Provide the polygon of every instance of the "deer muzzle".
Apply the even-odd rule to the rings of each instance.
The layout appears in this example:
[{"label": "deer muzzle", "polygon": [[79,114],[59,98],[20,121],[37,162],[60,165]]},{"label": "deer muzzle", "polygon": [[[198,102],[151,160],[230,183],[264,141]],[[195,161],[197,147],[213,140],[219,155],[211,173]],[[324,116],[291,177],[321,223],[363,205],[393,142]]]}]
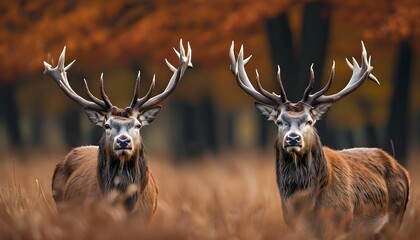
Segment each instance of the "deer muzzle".
[{"label": "deer muzzle", "polygon": [[131,155],[131,153],[133,149],[133,141],[131,137],[125,134],[121,134],[115,138],[113,145],[114,151],[117,156],[126,155]]},{"label": "deer muzzle", "polygon": [[299,133],[293,132],[289,132],[291,133],[286,134],[284,138],[283,144],[283,148],[288,152],[299,152],[303,147],[303,142],[302,137]]}]

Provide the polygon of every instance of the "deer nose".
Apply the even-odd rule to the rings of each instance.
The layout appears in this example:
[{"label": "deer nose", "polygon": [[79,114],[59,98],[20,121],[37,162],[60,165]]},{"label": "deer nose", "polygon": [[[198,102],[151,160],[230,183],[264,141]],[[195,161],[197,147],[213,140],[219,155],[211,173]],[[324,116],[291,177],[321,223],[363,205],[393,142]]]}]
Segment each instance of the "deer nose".
[{"label": "deer nose", "polygon": [[301,140],[301,136],[295,133],[293,133],[289,134],[286,138],[286,142],[291,146],[295,146],[300,144]]},{"label": "deer nose", "polygon": [[116,141],[118,145],[122,148],[126,148],[129,144],[131,142],[131,138],[125,135],[122,135],[118,137]]}]

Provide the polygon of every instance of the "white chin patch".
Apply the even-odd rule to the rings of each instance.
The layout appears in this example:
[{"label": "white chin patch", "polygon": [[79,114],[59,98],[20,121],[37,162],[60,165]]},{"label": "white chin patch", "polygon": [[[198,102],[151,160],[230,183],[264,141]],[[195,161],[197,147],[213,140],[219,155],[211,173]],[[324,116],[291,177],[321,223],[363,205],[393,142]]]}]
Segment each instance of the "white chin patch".
[{"label": "white chin patch", "polygon": [[115,154],[120,157],[130,157],[132,153],[132,150],[130,149],[117,149],[119,150],[115,150]]},{"label": "white chin patch", "polygon": [[288,153],[296,153],[301,152],[299,151],[303,148],[300,146],[288,146],[285,148]]}]

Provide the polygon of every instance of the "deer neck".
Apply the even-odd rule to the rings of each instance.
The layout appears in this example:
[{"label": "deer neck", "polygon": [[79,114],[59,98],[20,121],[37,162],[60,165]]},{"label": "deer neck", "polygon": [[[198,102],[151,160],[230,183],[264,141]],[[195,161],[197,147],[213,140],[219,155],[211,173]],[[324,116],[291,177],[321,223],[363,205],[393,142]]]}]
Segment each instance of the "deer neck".
[{"label": "deer neck", "polygon": [[295,193],[304,191],[309,198],[317,195],[327,183],[328,175],[328,168],[320,139],[316,134],[314,143],[311,148],[306,151],[303,155],[290,154],[283,150],[281,145],[281,141],[277,140],[276,143],[276,171],[278,188],[283,199],[287,199]]},{"label": "deer neck", "polygon": [[[123,203],[127,210],[129,211],[133,210],[138,199],[138,195],[142,193],[148,181],[148,166],[143,143],[141,143],[141,146],[137,154],[133,155],[130,159],[120,159],[107,153],[102,144],[99,145],[97,173],[100,188],[103,195],[112,197],[112,201]],[[109,194],[115,194],[115,196]]]}]

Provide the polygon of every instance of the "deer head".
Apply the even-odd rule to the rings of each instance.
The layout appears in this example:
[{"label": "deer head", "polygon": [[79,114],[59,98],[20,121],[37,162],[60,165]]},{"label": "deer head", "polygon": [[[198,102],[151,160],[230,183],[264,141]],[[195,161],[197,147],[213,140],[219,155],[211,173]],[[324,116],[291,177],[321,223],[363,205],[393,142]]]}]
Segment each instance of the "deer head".
[{"label": "deer head", "polygon": [[163,92],[152,97],[152,93],[155,86],[155,77],[154,77],[147,93],[142,98],[138,98],[140,87],[140,71],[138,74],[135,84],[133,97],[130,106],[123,109],[113,105],[104,90],[103,75],[100,78],[100,91],[101,99],[94,96],[90,91],[86,80],[84,80],[87,94],[89,101],[80,96],[72,89],[67,78],[67,71],[72,65],[74,61],[66,66],[64,65],[66,48],[64,48],[59,58],[57,66],[54,68],[49,64],[44,62],[45,69],[44,73],[48,74],[56,82],[66,95],[81,106],[82,106],[90,121],[94,124],[101,127],[105,130],[103,137],[101,141],[105,146],[101,146],[107,151],[107,155],[112,156],[129,158],[137,152],[141,146],[141,142],[140,129],[144,126],[148,125],[154,120],[161,108],[158,104],[166,98],[172,93],[188,67],[192,67],[191,59],[192,53],[189,43],[187,54],[180,39],[180,52],[174,49],[179,58],[179,65],[177,69],[173,66],[165,59],[169,68],[173,74],[167,86]]},{"label": "deer head", "polygon": [[353,57],[353,64],[346,59],[347,64],[354,71],[346,87],[337,93],[330,95],[324,95],[331,86],[335,71],[335,63],[332,65],[330,77],[325,87],[312,94],[314,79],[313,65],[311,65],[309,83],[303,94],[303,98],[299,102],[293,103],[288,100],[282,83],[279,66],[277,73],[277,79],[280,90],[280,94],[270,93],[261,86],[257,69],[256,72],[256,82],[257,89],[254,88],[249,79],[245,70],[245,66],[252,56],[244,59],[243,47],[242,45],[237,58],[235,58],[234,49],[233,41],[230,50],[230,68],[234,75],[239,86],[248,94],[256,100],[255,105],[258,110],[266,119],[274,122],[278,128],[278,140],[281,147],[285,152],[289,153],[304,154],[316,139],[316,131],[314,127],[315,122],[323,117],[327,112],[333,103],[341,99],[361,86],[365,79],[368,78],[374,81],[379,85],[379,81],[370,73],[373,68],[371,65],[371,58],[367,59],[367,52],[362,41],[361,67]]}]

